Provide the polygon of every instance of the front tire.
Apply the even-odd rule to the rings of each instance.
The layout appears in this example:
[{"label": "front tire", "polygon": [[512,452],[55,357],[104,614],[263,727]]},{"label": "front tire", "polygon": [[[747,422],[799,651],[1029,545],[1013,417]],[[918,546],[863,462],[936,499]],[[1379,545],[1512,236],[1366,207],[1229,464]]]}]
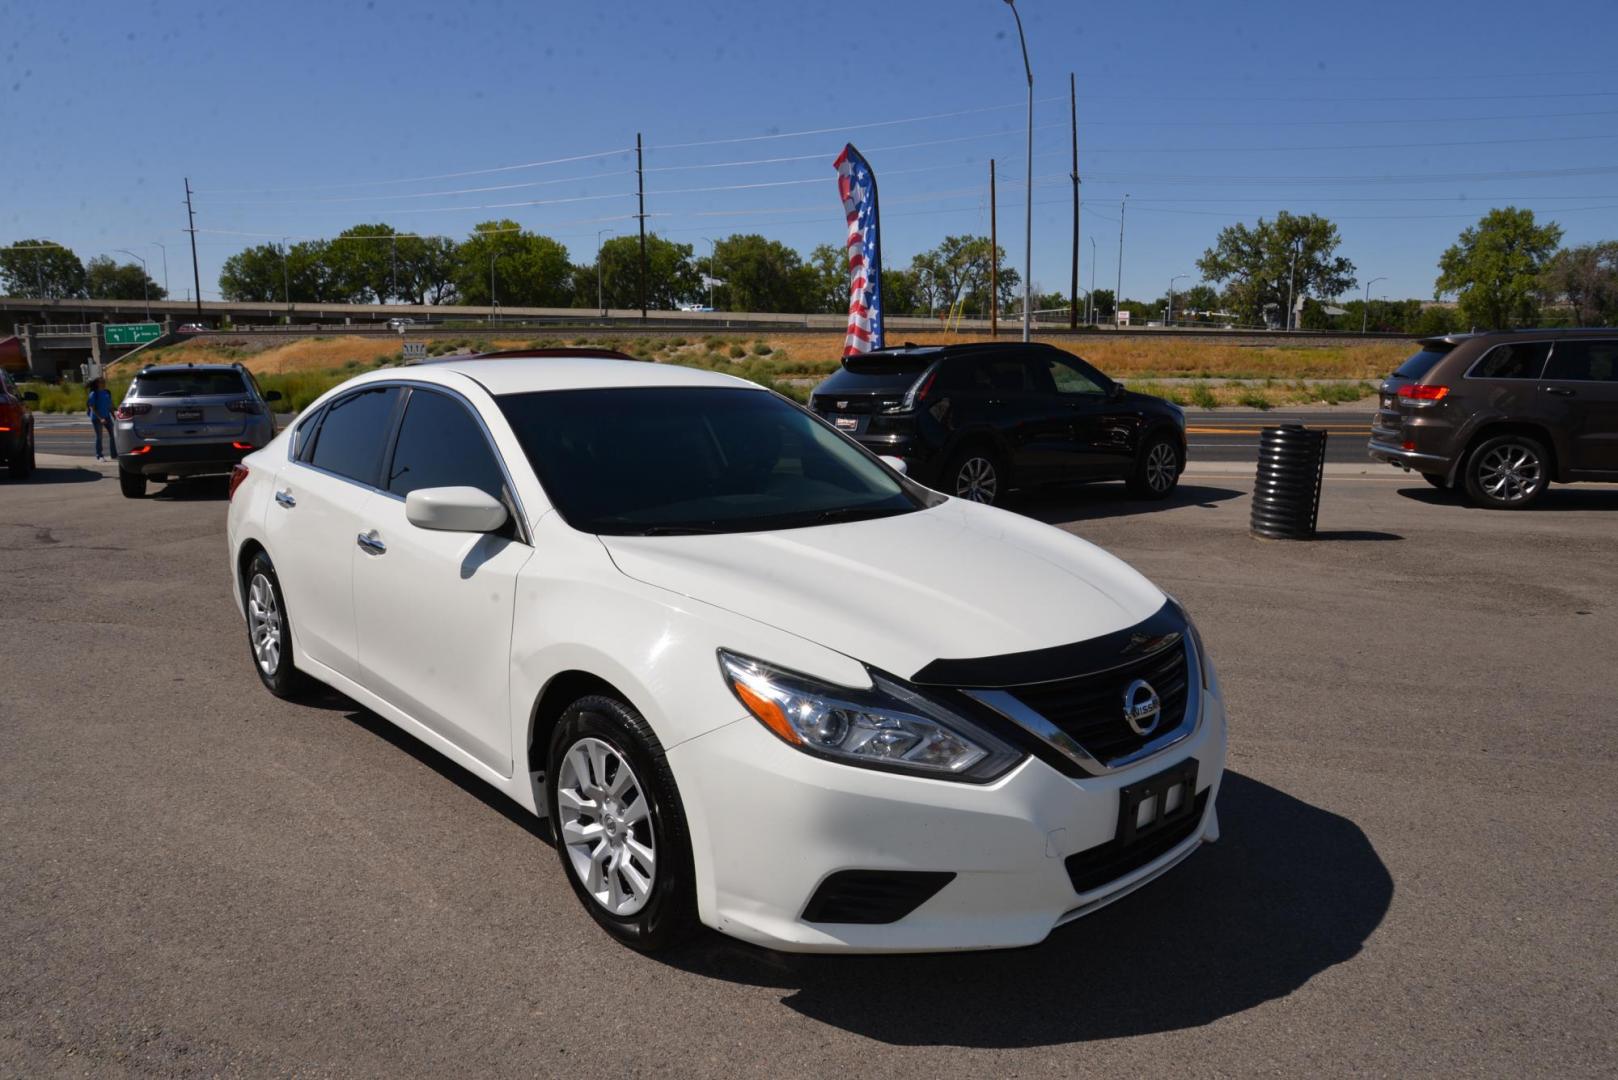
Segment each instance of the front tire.
[{"label": "front tire", "polygon": [[1127,482],[1130,491],[1139,498],[1154,499],[1166,499],[1176,488],[1183,464],[1176,441],[1166,435],[1156,435],[1146,441],[1137,457],[1134,470]]},{"label": "front tire", "polygon": [[948,493],[958,498],[989,505],[996,505],[1003,501],[1008,487],[1005,468],[999,457],[991,450],[983,447],[969,446],[955,452],[943,472]]},{"label": "front tire", "polygon": [[26,443],[20,446],[14,456],[8,461],[8,472],[10,479],[20,481],[28,478],[35,469],[35,454],[33,438],[31,433]]},{"label": "front tire", "polygon": [[140,499],[146,495],[147,485],[147,477],[141,473],[120,469],[119,474],[120,489],[124,497],[134,499]]},{"label": "front tire", "polygon": [[295,667],[293,660],[290,625],[283,596],[273,564],[267,554],[261,551],[255,555],[243,577],[249,651],[256,671],[265,687],[275,696],[285,699],[296,698],[308,689],[309,679]]},{"label": "front tire", "polygon": [[603,695],[590,695],[569,705],[553,731],[548,752],[547,802],[562,868],[582,905],[604,930],[623,944],[647,953],[683,940],[698,928],[691,850],[682,804],[661,745],[640,714],[622,701]]},{"label": "front tire", "polygon": [[1486,440],[1470,455],[1465,468],[1465,489],[1475,503],[1488,508],[1518,510],[1528,508],[1542,496],[1550,481],[1550,457],[1543,444],[1529,436],[1508,434]]}]

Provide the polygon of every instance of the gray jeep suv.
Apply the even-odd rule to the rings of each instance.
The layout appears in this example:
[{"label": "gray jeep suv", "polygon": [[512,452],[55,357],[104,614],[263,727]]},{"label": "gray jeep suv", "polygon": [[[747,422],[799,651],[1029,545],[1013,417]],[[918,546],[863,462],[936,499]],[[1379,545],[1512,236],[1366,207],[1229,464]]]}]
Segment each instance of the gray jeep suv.
[{"label": "gray jeep suv", "polygon": [[1475,503],[1493,508],[1518,509],[1534,504],[1551,482],[1618,481],[1618,328],[1533,330],[1450,335],[1420,340],[1419,349],[1382,383],[1368,448],[1371,458],[1421,473],[1436,488],[1462,488]]},{"label": "gray jeep suv", "polygon": [[281,399],[278,392],[264,393],[246,367],[235,365],[149,366],[139,371],[114,415],[114,434],[122,494],[135,499],[145,495],[148,481],[226,473],[246,455],[267,444],[275,436],[275,421],[268,404]]}]

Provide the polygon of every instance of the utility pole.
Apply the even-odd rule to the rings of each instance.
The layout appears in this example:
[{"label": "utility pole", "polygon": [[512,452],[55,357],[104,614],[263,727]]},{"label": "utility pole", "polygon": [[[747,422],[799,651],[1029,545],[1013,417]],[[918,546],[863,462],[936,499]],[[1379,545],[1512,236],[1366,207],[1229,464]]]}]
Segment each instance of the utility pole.
[{"label": "utility pole", "polygon": [[1071,177],[1073,188],[1073,230],[1070,293],[1070,330],[1076,329],[1078,316],[1077,301],[1080,268],[1079,263],[1080,239],[1080,177],[1078,169],[1078,148],[1076,118],[1076,86],[1074,74],[1070,72],[1070,119],[1072,135],[1072,168]]},{"label": "utility pole", "polygon": [[995,160],[991,158],[989,162],[989,201],[991,236],[991,273],[990,308],[991,337],[997,337],[998,311],[998,264],[999,254],[997,242]]},{"label": "utility pole", "polygon": [[196,250],[194,214],[192,199],[192,192],[189,186],[189,180],[186,176],[185,181],[186,204],[188,216],[188,228],[193,264],[193,275],[194,279],[196,312],[200,319],[203,310]]},{"label": "utility pole", "polygon": [[1022,341],[1030,342],[1032,321],[1031,274],[1032,225],[1033,145],[1034,82],[1026,47],[1026,41],[1019,14],[1013,0],[1004,0],[1012,9],[1018,32],[1027,81],[1027,138],[1025,173],[1025,255]]},{"label": "utility pole", "polygon": [[1121,325],[1121,283],[1124,249],[1124,227],[1128,196],[1126,192],[1121,202],[1119,252],[1117,272],[1117,283],[1115,293],[1115,330]]},{"label": "utility pole", "polygon": [[642,322],[647,319],[647,287],[648,281],[644,202],[644,177],[642,135],[638,131],[636,148],[637,158],[637,183],[639,238],[639,262],[638,291]]}]

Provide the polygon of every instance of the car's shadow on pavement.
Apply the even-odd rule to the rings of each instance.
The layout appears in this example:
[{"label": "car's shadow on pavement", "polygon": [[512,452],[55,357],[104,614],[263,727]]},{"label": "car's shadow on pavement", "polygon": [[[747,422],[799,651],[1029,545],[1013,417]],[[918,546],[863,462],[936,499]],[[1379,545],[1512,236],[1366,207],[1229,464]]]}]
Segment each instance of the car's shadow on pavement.
[{"label": "car's shadow on pavement", "polygon": [[95,481],[103,479],[103,475],[96,470],[80,467],[37,466],[26,479],[19,480],[11,478],[4,469],[0,469],[0,487],[16,485],[78,483]]},{"label": "car's shadow on pavement", "polygon": [[1160,880],[1091,916],[1059,929],[1040,945],[1018,951],[911,957],[844,957],[777,954],[709,934],[660,960],[702,976],[787,990],[782,1003],[805,1017],[888,1044],[1007,1048],[1080,1042],[1201,1026],[1291,993],[1323,971],[1354,956],[1383,919],[1393,895],[1393,880],[1365,835],[1353,822],[1239,774],[1226,773],[1218,803],[1222,837]]},{"label": "car's shadow on pavement", "polygon": [[[1520,513],[1526,514],[1568,512],[1605,512],[1618,511],[1618,486],[1597,484],[1593,485],[1553,485],[1543,493],[1537,503]],[[1397,489],[1397,494],[1415,502],[1436,506],[1454,506],[1462,509],[1495,512],[1472,504],[1464,493],[1452,490],[1441,490],[1423,485]]]},{"label": "car's shadow on pavement", "polygon": [[229,499],[228,478],[220,475],[194,478],[173,480],[159,487],[150,494],[151,498],[161,501],[216,501]]},{"label": "car's shadow on pavement", "polygon": [[1194,484],[1181,483],[1168,498],[1157,500],[1134,497],[1122,483],[1104,483],[1012,493],[1004,502],[1004,508],[1055,525],[1081,521],[1151,513],[1191,506],[1206,507],[1246,495],[1244,491]]}]

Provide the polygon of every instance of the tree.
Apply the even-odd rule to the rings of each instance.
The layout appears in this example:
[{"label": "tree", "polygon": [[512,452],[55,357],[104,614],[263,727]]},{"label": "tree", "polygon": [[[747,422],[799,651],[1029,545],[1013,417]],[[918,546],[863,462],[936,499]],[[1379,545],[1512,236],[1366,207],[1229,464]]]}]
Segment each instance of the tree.
[{"label": "tree", "polygon": [[1545,303],[1566,305],[1575,326],[1602,326],[1618,322],[1618,241],[1605,241],[1558,251],[1546,264],[1540,274],[1539,288]]},{"label": "tree", "polygon": [[383,303],[396,298],[394,286],[396,265],[394,258],[397,233],[392,226],[384,224],[364,224],[345,229],[330,245],[330,260],[334,286],[350,303]]},{"label": "tree", "polygon": [[[824,313],[842,313],[848,311],[850,278],[846,248],[821,243],[810,252],[807,268],[812,274],[809,301],[806,311]],[[882,277],[886,279],[891,276],[884,270]],[[888,284],[885,280],[884,289],[886,294]]]},{"label": "tree", "polygon": [[[992,302],[1003,308],[1018,294],[1021,279],[1016,270],[1006,265],[1004,248],[995,247],[992,258],[988,237],[960,235],[948,237],[936,248],[916,256],[911,266],[931,310],[945,309],[959,301],[964,301],[965,311],[986,314]],[[993,262],[998,262],[997,296],[992,301],[989,295],[990,270]]]},{"label": "tree", "polygon": [[[668,240],[655,234],[646,237],[647,265],[647,304],[650,309],[671,310],[706,296],[698,266],[692,259],[693,246]],[[605,241],[600,252],[601,301],[609,308],[639,309],[640,246],[638,236],[618,236]],[[593,308],[597,305],[597,266],[593,263],[575,267],[575,307]]]},{"label": "tree", "polygon": [[98,256],[91,259],[86,269],[86,289],[90,298],[101,299],[140,300],[144,299],[159,300],[166,298],[165,290],[137,263],[119,264],[108,256]]},{"label": "tree", "polygon": [[916,273],[908,268],[882,271],[881,284],[885,312],[890,315],[924,315],[928,313],[925,302],[922,298]]},{"label": "tree", "polygon": [[1114,316],[1115,295],[1113,290],[1099,288],[1094,290],[1091,297],[1094,317],[1099,321],[1108,321]]},{"label": "tree", "polygon": [[444,304],[456,302],[457,245],[451,238],[442,236],[403,236],[398,239],[398,277],[399,295],[395,298],[414,304]]},{"label": "tree", "polygon": [[1298,216],[1282,210],[1272,222],[1261,218],[1252,228],[1242,222],[1222,229],[1213,244],[1196,263],[1205,280],[1227,284],[1223,297],[1249,321],[1262,322],[1267,304],[1285,314],[1290,290],[1293,297],[1334,297],[1356,286],[1354,263],[1334,254],[1341,240],[1335,225],[1319,215]]},{"label": "tree", "polygon": [[69,249],[46,240],[24,238],[0,250],[0,282],[4,283],[6,293],[13,296],[64,298],[79,298],[85,295],[86,271],[78,256]]},{"label": "tree", "polygon": [[800,312],[807,307],[807,293],[812,284],[799,254],[792,248],[757,234],[735,234],[716,242],[714,263],[722,283],[718,292],[718,308],[731,311]]},{"label": "tree", "polygon": [[1456,292],[1462,321],[1479,328],[1503,329],[1536,323],[1539,313],[1538,276],[1560,241],[1562,230],[1557,224],[1536,225],[1532,210],[1509,207],[1489,211],[1476,226],[1467,227],[1439,259],[1434,298]]},{"label": "tree", "polygon": [[264,302],[283,300],[283,277],[282,250],[278,245],[260,244],[246,249],[227,258],[222,266],[218,283],[221,296],[228,302]]},{"label": "tree", "polygon": [[506,306],[568,307],[573,293],[573,270],[566,249],[554,239],[526,231],[510,220],[483,222],[456,248],[457,266],[454,282],[462,303],[484,307],[491,303],[491,266],[493,271],[493,299]]}]

